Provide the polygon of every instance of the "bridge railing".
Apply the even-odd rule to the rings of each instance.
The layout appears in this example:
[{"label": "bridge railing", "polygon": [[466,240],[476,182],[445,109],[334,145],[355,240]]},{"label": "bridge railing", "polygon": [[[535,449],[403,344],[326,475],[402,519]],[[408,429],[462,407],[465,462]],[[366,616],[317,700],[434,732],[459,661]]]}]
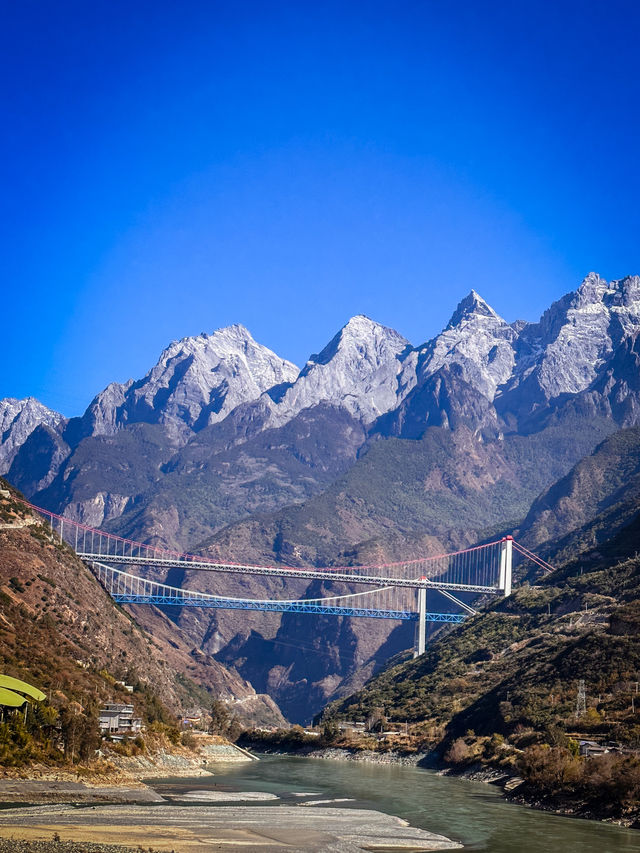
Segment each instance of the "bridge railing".
[{"label": "bridge railing", "polygon": [[[416,607],[415,594],[408,590],[391,588],[384,588],[340,595],[305,599],[248,599],[214,595],[171,586],[139,577],[97,562],[90,562],[90,567],[105,589],[117,603],[126,604],[232,609],[277,612],[289,612],[399,620],[416,620],[420,617]],[[466,615],[458,613],[428,612],[423,615],[424,621],[454,624],[463,621]]]},{"label": "bridge railing", "polygon": [[[425,625],[427,621],[457,622],[475,613],[474,607],[457,596],[466,592],[476,595],[486,593],[510,595],[512,583],[512,558],[514,549],[546,572],[554,570],[547,562],[508,536],[496,541],[450,553],[382,564],[347,566],[299,567],[278,565],[264,566],[216,561],[206,557],[183,553],[117,536],[27,503],[29,507],[49,521],[53,535],[68,543],[90,566],[106,590],[119,603],[150,604],[319,613],[392,619],[412,619],[417,621],[416,654],[424,653],[426,641]],[[367,591],[313,599],[280,600],[231,598],[170,586],[118,569],[118,565],[166,568],[179,567],[184,570],[270,575],[360,583],[375,587]],[[430,613],[427,608],[427,593],[428,589],[436,589],[467,613]]]},{"label": "bridge railing", "polygon": [[445,589],[458,594],[466,592],[477,594],[509,594],[511,590],[512,558],[513,549],[534,562],[545,571],[553,570],[550,565],[509,537],[447,554],[431,555],[410,560],[377,564],[313,567],[315,566],[256,565],[216,560],[209,557],[180,552],[118,536],[32,505],[26,504],[47,519],[55,533],[72,547],[82,559],[106,562],[113,565],[152,566],[163,568],[179,567],[185,570],[271,575],[330,580],[416,589],[429,588]]}]

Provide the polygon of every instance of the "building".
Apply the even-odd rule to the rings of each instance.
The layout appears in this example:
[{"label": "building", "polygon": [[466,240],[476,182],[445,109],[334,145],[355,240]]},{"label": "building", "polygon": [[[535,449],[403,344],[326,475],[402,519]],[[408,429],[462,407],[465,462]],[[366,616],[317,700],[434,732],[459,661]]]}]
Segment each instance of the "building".
[{"label": "building", "polygon": [[185,712],[181,720],[182,729],[194,729],[204,731],[206,731],[207,728],[205,716],[200,710],[190,710]]},{"label": "building", "polygon": [[606,754],[610,751],[607,747],[602,745],[597,742],[588,740],[579,740],[579,751],[581,756],[588,757],[597,757]]},{"label": "building", "polygon": [[123,736],[138,733],[142,727],[142,719],[134,717],[134,706],[131,704],[107,703],[99,710],[99,725],[100,729],[103,733],[114,734],[118,736]]}]

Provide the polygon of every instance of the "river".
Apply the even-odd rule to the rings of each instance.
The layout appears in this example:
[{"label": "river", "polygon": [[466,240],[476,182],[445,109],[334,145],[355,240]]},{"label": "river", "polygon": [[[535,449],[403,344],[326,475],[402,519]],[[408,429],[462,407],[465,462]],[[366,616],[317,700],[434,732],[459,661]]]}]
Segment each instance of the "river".
[{"label": "river", "polygon": [[189,791],[256,791],[279,795],[278,803],[302,802],[305,798],[292,796],[301,792],[318,796],[307,796],[307,800],[329,800],[349,798],[347,802],[331,804],[343,807],[366,807],[402,817],[414,826],[439,833],[464,844],[466,850],[493,853],[574,853],[612,853],[640,851],[640,831],[595,822],[562,817],[505,802],[498,791],[491,786],[438,775],[432,771],[414,767],[335,761],[284,756],[263,756],[259,762],[218,765],[213,776],[195,779],[155,780],[150,784],[162,795],[183,794]]}]

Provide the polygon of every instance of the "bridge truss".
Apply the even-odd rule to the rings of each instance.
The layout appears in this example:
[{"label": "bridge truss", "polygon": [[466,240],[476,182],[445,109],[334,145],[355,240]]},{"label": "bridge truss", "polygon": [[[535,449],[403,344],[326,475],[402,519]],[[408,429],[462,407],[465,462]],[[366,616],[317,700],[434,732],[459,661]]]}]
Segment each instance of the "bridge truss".
[{"label": "bridge truss", "polygon": [[[397,596],[394,607],[390,604],[394,591],[391,587],[362,592],[311,599],[249,599],[218,596],[171,586],[142,578],[94,561],[91,570],[116,602],[123,604],[146,604],[261,611],[265,612],[291,612],[416,621],[419,613],[409,605],[410,594],[403,590],[407,605],[399,609]],[[457,623],[464,620],[465,615],[457,613],[426,613],[427,622]]]},{"label": "bridge truss", "polygon": [[[309,567],[241,564],[181,553],[116,536],[28,504],[49,521],[53,532],[70,545],[87,564],[108,593],[120,604],[133,604],[304,613],[414,621],[416,625],[416,656],[426,651],[426,622],[456,624],[477,611],[463,598],[488,595],[510,595],[512,586],[512,558],[514,549],[545,571],[552,571],[551,566],[508,536],[496,541],[451,553],[375,565]],[[127,571],[133,568],[140,572],[146,569],[223,574],[257,575],[291,579],[321,580],[367,586],[367,590],[318,598],[284,599],[257,599],[235,598],[166,585]],[[427,595],[428,590],[436,590],[458,608],[458,612],[428,612]]]}]

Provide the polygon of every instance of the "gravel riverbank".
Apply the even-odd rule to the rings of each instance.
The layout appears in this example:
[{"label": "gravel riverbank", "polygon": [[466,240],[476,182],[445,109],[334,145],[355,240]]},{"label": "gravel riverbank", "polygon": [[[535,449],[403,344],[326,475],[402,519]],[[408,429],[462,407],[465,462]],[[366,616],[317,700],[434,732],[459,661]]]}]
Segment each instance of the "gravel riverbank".
[{"label": "gravel riverbank", "polygon": [[197,752],[161,750],[149,755],[123,756],[113,753],[104,759],[93,762],[90,766],[78,769],[47,767],[40,764],[18,770],[5,769],[0,779],[0,803],[74,803],[81,804],[104,803],[147,803],[163,801],[152,789],[143,784],[143,780],[158,778],[193,778],[210,776],[216,765],[252,761],[252,757],[245,751],[229,743],[203,742]]},{"label": "gravel riverbank", "polygon": [[436,765],[436,758],[434,754],[425,752],[407,753],[392,750],[383,752],[367,750],[328,747],[324,748],[316,748],[306,745],[294,748],[272,747],[268,745],[248,742],[247,746],[258,754],[273,755],[291,755],[309,758],[339,761],[350,761],[384,765],[391,764],[397,764],[407,766],[427,766],[434,769]]},{"label": "gravel riverbank", "polygon": [[[53,805],[0,811],[0,836],[6,839],[16,837],[35,842],[51,842],[54,836],[81,844],[104,845],[93,849],[102,853],[121,853],[122,846],[178,853],[207,853],[220,850],[274,853],[284,847],[292,853],[360,853],[367,850],[427,851],[460,849],[461,845],[437,834],[413,827],[399,818],[369,809],[346,809],[309,804],[305,807],[281,805],[191,806],[161,805],[157,806],[115,805],[79,809],[69,805]],[[63,848],[34,847],[37,853],[60,852]]]},{"label": "gravel riverbank", "polygon": [[32,840],[4,839],[0,838],[0,853],[131,853],[133,848],[109,844],[93,844],[95,843],[52,840]]}]

